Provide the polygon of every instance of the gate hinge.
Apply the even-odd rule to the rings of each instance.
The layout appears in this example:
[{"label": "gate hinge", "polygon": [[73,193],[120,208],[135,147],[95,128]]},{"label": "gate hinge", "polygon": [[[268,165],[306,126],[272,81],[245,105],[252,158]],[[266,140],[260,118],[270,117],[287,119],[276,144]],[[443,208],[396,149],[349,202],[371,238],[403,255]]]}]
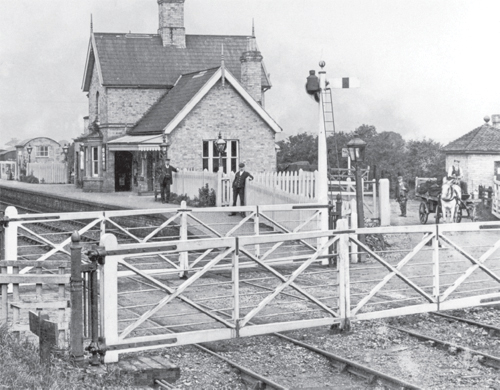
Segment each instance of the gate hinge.
[{"label": "gate hinge", "polygon": [[105,264],[106,250],[102,247],[94,246],[89,250],[85,252],[85,253],[89,259],[93,262],[97,262],[98,264],[103,265]]}]

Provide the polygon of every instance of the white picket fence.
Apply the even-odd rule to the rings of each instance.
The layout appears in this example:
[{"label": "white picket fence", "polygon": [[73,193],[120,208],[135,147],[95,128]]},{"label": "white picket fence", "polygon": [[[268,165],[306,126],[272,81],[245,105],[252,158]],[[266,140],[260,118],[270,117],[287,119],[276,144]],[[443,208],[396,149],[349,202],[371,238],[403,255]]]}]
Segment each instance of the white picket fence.
[{"label": "white picket fence", "polygon": [[59,162],[50,162],[46,163],[27,163],[27,175],[32,175],[36,177],[41,183],[52,184],[68,183],[68,177],[67,164]]}]

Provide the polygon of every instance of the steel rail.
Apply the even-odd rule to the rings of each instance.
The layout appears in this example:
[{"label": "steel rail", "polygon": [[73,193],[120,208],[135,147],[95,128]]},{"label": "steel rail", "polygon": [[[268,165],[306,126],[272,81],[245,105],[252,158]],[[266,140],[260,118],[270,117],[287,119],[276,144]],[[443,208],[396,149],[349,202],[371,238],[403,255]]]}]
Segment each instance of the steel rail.
[{"label": "steel rail", "polygon": [[446,348],[449,352],[451,348],[451,350],[467,352],[471,354],[472,356],[476,355],[480,357],[478,361],[485,366],[497,369],[500,369],[500,357],[495,356],[457,344],[438,339],[437,338],[425,335],[409,330],[389,325],[387,325],[388,327],[396,330],[402,333],[405,333],[413,337],[421,340],[433,342],[433,343]]},{"label": "steel rail", "polygon": [[431,313],[431,315],[440,317],[453,320],[456,321],[465,323],[479,327],[488,330],[490,336],[493,336],[495,333],[500,334],[500,327],[498,327],[491,325],[459,317],[458,317],[436,312],[437,313]]}]

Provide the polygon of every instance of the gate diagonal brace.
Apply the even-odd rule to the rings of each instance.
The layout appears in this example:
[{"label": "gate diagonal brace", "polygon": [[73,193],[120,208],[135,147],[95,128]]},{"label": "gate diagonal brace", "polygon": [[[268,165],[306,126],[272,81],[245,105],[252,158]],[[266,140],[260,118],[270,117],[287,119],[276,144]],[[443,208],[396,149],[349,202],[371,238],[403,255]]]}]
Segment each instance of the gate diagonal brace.
[{"label": "gate diagonal brace", "polygon": [[96,262],[101,265],[105,264],[106,251],[103,247],[93,246],[91,250],[86,251],[85,253],[90,260],[94,263]]}]

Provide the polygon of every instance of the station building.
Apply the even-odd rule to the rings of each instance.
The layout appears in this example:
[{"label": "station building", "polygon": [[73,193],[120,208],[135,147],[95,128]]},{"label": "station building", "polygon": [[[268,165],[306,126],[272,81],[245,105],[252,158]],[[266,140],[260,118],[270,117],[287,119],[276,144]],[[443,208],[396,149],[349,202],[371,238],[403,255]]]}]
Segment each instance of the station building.
[{"label": "station building", "polygon": [[159,12],[159,28],[157,34],[116,34],[91,32],[84,74],[83,91],[88,94],[89,116],[84,118],[84,133],[75,140],[75,161],[76,183],[89,192],[135,191],[144,192],[153,190],[155,173],[160,167],[160,145],[164,139],[168,146],[168,156],[175,167],[199,171],[206,169],[212,171],[218,170],[219,157],[214,144],[220,134],[228,144],[221,163],[225,172],[236,171],[239,163],[244,161],[252,172],[276,170],[275,134],[283,131],[265,110],[265,92],[272,86],[261,53],[258,49],[254,32],[249,36],[187,35],[184,26],[184,0],[157,0]]}]

